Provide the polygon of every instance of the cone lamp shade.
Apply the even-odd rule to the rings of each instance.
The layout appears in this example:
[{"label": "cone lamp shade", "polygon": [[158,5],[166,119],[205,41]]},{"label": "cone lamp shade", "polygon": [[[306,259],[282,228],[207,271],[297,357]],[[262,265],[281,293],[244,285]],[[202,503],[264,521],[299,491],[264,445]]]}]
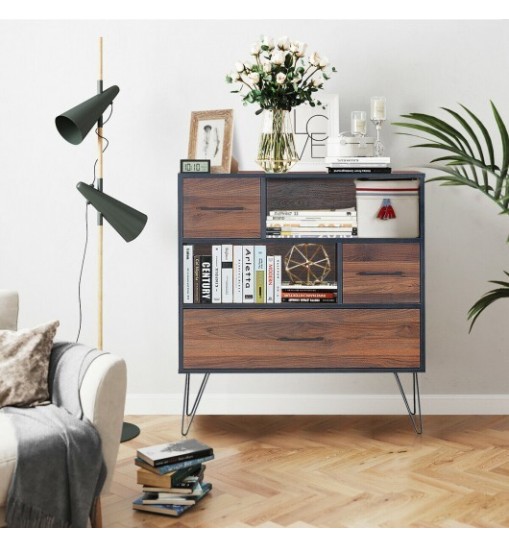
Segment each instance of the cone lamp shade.
[{"label": "cone lamp shade", "polygon": [[92,128],[98,121],[102,115],[120,91],[118,86],[114,85],[102,92],[74,107],[57,117],[55,121],[57,129],[63,138],[72,144],[76,145],[81,143]]},{"label": "cone lamp shade", "polygon": [[76,187],[79,191],[87,200],[122,237],[127,242],[134,240],[142,231],[148,219],[146,215],[141,212],[106,194],[83,182],[79,182]]}]

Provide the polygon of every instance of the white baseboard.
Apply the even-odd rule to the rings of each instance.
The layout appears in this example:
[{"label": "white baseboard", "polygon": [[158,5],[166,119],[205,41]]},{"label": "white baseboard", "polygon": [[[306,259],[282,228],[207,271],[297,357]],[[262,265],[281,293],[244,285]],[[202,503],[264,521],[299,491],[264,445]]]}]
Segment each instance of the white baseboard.
[{"label": "white baseboard", "polygon": [[[407,414],[400,395],[309,395],[269,394],[265,395],[249,394],[204,394],[199,407],[199,414],[208,415],[265,415],[269,414],[280,415],[362,415],[379,414],[394,415]],[[427,415],[509,415],[509,395],[501,394],[482,394],[460,395],[456,394],[426,395],[421,394],[422,414]],[[137,415],[182,414],[183,395],[179,394],[127,394],[126,415]]]}]

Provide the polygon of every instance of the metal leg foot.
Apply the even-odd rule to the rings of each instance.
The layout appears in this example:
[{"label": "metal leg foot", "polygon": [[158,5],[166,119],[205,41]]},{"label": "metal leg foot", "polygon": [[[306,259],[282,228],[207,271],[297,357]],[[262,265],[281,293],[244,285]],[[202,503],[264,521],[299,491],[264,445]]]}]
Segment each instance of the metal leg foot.
[{"label": "metal leg foot", "polygon": [[184,397],[182,418],[181,427],[181,433],[185,438],[188,434],[196,414],[197,409],[205,389],[210,373],[206,373],[202,381],[191,410],[189,410],[190,386],[190,374],[186,374],[185,382]]},{"label": "metal leg foot", "polygon": [[407,410],[407,412],[415,432],[418,434],[423,434],[423,425],[421,409],[420,394],[418,378],[418,373],[414,372],[413,375],[413,409],[410,408],[408,401],[401,382],[398,373],[394,373],[398,387]]}]

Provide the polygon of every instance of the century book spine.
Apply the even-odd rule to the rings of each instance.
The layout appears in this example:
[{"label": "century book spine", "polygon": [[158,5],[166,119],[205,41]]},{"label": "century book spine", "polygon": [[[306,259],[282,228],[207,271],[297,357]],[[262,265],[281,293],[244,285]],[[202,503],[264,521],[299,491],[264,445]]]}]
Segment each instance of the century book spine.
[{"label": "century book spine", "polygon": [[210,304],[212,301],[211,287],[212,267],[212,257],[209,255],[201,255],[200,258],[200,302],[206,304]]}]

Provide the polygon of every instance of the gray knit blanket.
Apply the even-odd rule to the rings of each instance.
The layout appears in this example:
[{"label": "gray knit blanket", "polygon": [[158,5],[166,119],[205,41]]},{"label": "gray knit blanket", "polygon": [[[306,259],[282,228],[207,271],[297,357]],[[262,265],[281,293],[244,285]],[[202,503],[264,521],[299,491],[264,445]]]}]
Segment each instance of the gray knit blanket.
[{"label": "gray knit blanket", "polygon": [[17,465],[7,498],[6,521],[8,527],[86,527],[95,497],[99,495],[106,476],[106,470],[103,459],[99,434],[91,422],[83,416],[79,392],[82,380],[90,364],[101,352],[80,344],[56,343],[52,350],[49,374],[49,388],[51,404],[32,408],[5,407],[1,410],[10,416],[15,429],[18,443]]}]

